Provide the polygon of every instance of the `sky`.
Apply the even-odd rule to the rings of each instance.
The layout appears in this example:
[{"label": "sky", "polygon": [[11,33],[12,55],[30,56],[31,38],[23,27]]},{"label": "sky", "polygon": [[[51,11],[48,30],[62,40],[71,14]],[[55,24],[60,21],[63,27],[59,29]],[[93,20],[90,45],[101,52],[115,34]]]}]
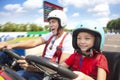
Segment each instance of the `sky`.
[{"label": "sky", "polygon": [[120,18],[120,0],[0,0],[0,24],[5,24],[6,22],[19,23],[34,23],[38,25],[44,26],[45,25],[49,23],[44,22],[43,15],[43,1],[47,1],[49,2],[57,5],[63,7],[63,11],[67,14],[68,19],[67,23],[67,27],[66,28],[70,29],[74,29],[78,24],[85,23],[88,25],[94,25],[102,27],[106,27],[106,25],[110,20]]}]

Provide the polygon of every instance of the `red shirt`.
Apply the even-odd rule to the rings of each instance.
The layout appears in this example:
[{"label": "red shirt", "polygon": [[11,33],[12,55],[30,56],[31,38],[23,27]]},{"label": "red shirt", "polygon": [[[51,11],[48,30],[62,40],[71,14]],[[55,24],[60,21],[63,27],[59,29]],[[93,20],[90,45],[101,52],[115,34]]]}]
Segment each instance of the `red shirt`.
[{"label": "red shirt", "polygon": [[72,70],[76,71],[74,70],[80,71],[86,74],[87,75],[92,76],[90,77],[96,78],[97,76],[97,71],[98,67],[102,68],[108,73],[109,72],[108,67],[108,63],[106,58],[103,54],[99,53],[101,54],[96,54],[95,56],[91,57],[86,57],[82,59],[82,55],[78,53],[75,52],[75,53],[70,56],[70,57],[64,62],[72,68]]}]

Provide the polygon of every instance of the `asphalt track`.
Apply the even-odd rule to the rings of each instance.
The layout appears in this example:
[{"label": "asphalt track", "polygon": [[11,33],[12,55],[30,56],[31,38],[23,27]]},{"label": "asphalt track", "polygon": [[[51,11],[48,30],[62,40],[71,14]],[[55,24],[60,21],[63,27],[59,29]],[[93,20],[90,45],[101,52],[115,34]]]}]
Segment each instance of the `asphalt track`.
[{"label": "asphalt track", "polygon": [[116,52],[120,52],[120,34],[115,34],[117,35],[113,34],[115,35],[106,35],[105,43],[104,46],[103,50],[106,51]]}]

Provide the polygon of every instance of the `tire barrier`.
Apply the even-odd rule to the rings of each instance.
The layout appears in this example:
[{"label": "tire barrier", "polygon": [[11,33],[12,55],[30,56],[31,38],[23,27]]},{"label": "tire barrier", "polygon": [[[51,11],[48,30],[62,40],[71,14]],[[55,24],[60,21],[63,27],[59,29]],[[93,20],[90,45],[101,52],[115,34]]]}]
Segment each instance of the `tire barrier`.
[{"label": "tire barrier", "polygon": [[15,39],[16,38],[8,35],[3,35],[1,36],[0,37],[0,42],[5,41],[7,41]]},{"label": "tire barrier", "polygon": [[28,37],[38,37],[49,32],[50,31],[41,31],[39,32],[0,32],[0,42],[10,40],[17,38]]},{"label": "tire barrier", "polygon": [[16,38],[29,37],[40,37],[42,35],[40,34],[36,34],[38,35],[32,34],[28,34],[26,35],[19,35],[15,36],[7,35],[0,35],[0,42],[5,41],[7,41],[12,40]]}]

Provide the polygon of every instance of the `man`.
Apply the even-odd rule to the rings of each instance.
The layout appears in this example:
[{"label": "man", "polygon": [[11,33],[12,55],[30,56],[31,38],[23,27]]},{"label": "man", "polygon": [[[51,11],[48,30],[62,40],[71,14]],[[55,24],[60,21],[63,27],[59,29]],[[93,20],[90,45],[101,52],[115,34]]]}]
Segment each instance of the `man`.
[{"label": "man", "polygon": [[[26,49],[31,48],[38,46],[42,44],[46,44],[46,47],[45,48],[42,56],[52,61],[60,63],[58,62],[60,62],[64,61],[67,57],[74,52],[74,50],[72,46],[72,38],[71,34],[68,33],[64,31],[64,28],[66,25],[67,18],[64,12],[60,10],[54,10],[50,12],[48,16],[48,20],[51,32],[45,35],[44,35],[37,39],[28,41],[22,43],[12,44],[9,45],[4,43],[4,47],[5,45],[8,49],[17,48],[22,48]],[[24,69],[24,71],[19,71],[20,76],[21,75],[28,80],[42,80],[42,78],[39,73],[38,69],[37,69],[31,65],[30,65],[24,60],[18,60],[17,62],[19,63],[20,67]],[[59,51],[58,48],[62,49]],[[3,47],[2,45],[1,48]],[[61,47],[62,45],[62,48]]]}]

